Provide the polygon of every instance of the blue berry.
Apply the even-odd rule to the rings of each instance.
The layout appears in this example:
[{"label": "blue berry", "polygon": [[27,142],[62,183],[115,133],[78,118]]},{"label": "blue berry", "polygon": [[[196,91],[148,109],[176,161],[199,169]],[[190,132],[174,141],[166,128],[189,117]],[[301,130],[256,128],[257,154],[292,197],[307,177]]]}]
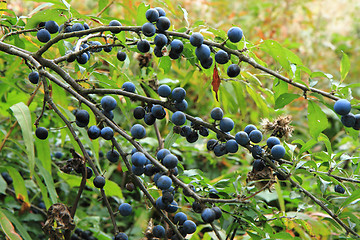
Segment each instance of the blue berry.
[{"label": "blue berry", "polygon": [[341,121],[345,127],[353,127],[355,125],[356,119],[354,114],[350,113],[349,113],[345,115],[342,115],[341,117]]},{"label": "blue berry", "polygon": [[271,136],[271,138],[270,136],[267,140],[267,146],[271,149],[273,146],[278,145],[280,144],[280,140],[276,137]]},{"label": "blue berry", "polygon": [[137,48],[140,52],[145,53],[149,51],[150,49],[150,43],[145,39],[141,39],[143,40],[139,40],[137,43]]},{"label": "blue berry", "polygon": [[121,88],[125,91],[135,93],[135,85],[131,82],[125,82],[122,86]]},{"label": "blue berry", "polygon": [[126,203],[122,203],[119,207],[119,213],[123,216],[129,216],[132,212],[132,206],[130,204]]},{"label": "blue berry", "polygon": [[345,99],[339,99],[341,100],[337,100],[334,105],[334,110],[337,114],[341,115],[345,115],[349,113],[351,109],[351,105],[349,101]]},{"label": "blue berry", "polygon": [[183,46],[184,48],[182,41],[178,40],[179,39],[175,39],[170,43],[171,49],[171,51],[173,51],[178,54],[180,54],[183,50]]},{"label": "blue berry", "polygon": [[171,204],[170,204],[166,207],[165,211],[169,213],[175,213],[178,209],[178,204],[174,201],[172,201]]},{"label": "blue berry", "polygon": [[353,129],[358,130],[360,130],[360,114],[356,114],[355,117],[355,123],[353,127]]},{"label": "blue berry", "polygon": [[253,158],[260,158],[262,155],[264,151],[262,147],[258,145],[254,145],[251,149],[251,151]]},{"label": "blue berry", "polygon": [[157,187],[161,189],[162,190],[164,190],[170,188],[170,187],[172,183],[172,181],[170,177],[164,175],[162,176],[158,179],[156,183]]},{"label": "blue berry", "polygon": [[257,171],[261,171],[263,170],[265,166],[264,162],[260,159],[256,159],[253,163],[253,169]]},{"label": "blue berry", "polygon": [[155,123],[156,119],[152,114],[153,113],[146,113],[144,117],[144,121],[147,125],[151,125]]},{"label": "blue berry", "polygon": [[176,224],[183,225],[183,224],[187,219],[187,215],[182,212],[179,212],[175,214],[174,219],[174,223]]},{"label": "blue berry", "polygon": [[54,157],[58,159],[61,159],[63,157],[63,153],[58,151],[59,152],[55,152]]},{"label": "blue berry", "polygon": [[334,187],[334,191],[339,193],[344,194],[345,193],[345,189],[340,185],[335,185]]},{"label": "blue berry", "polygon": [[154,117],[158,119],[163,119],[166,115],[166,113],[164,109],[161,105],[153,105],[151,109],[151,112]]},{"label": "blue berry", "polygon": [[48,130],[46,128],[42,127],[38,127],[35,132],[36,137],[42,140],[46,139],[48,136]]},{"label": "blue berry", "polygon": [[130,131],[132,136],[133,137],[137,139],[141,139],[145,137],[146,133],[146,132],[145,128],[141,125],[140,124],[136,124],[134,125],[133,125]]},{"label": "blue berry", "polygon": [[202,211],[201,216],[202,220],[206,223],[210,223],[214,221],[215,219],[215,213],[212,209],[208,208],[206,208]]},{"label": "blue berry", "polygon": [[173,95],[171,95],[173,99],[179,102],[183,100],[185,98],[186,94],[186,92],[184,88],[180,87],[177,87],[173,89],[172,94]]},{"label": "blue berry", "polygon": [[83,24],[85,30],[90,29],[89,25],[85,22]]},{"label": "blue berry", "polygon": [[220,120],[222,119],[224,114],[222,109],[218,107],[214,108],[213,108],[210,114],[212,119],[216,120]]},{"label": "blue berry", "polygon": [[87,53],[82,53],[81,55],[77,56],[77,57],[76,59],[79,64],[83,64],[87,63],[87,62],[89,59],[89,57]]},{"label": "blue berry", "polygon": [[108,118],[111,120],[113,120],[114,116],[114,115],[113,111],[108,111],[102,110],[101,112]]},{"label": "blue berry", "polygon": [[156,156],[159,161],[162,161],[165,157],[166,156],[171,153],[170,152],[168,149],[160,149],[157,153],[157,154]]},{"label": "blue berry", "polygon": [[93,183],[96,188],[103,188],[105,185],[105,178],[102,176],[97,176],[93,179]]},{"label": "blue berry", "polygon": [[208,69],[212,66],[213,62],[213,58],[211,57],[209,57],[209,58],[201,60],[200,61],[201,65],[204,69]]},{"label": "blue berry", "polygon": [[224,155],[228,153],[227,152],[226,145],[223,143],[219,143],[221,144],[217,144],[214,148],[214,152],[215,156],[219,157]]},{"label": "blue berry", "polygon": [[230,132],[234,127],[234,123],[232,119],[225,117],[220,120],[220,125],[219,125],[221,130],[225,132]]},{"label": "blue berry", "polygon": [[158,33],[154,39],[154,41],[155,45],[162,48],[164,46],[168,43],[168,39],[167,39],[166,35],[160,33],[159,35]]},{"label": "blue berry", "polygon": [[165,229],[164,227],[160,225],[156,225],[155,227],[154,225],[152,232],[154,236],[155,237],[159,238],[163,238],[165,235]]},{"label": "blue berry", "polygon": [[245,145],[249,144],[250,140],[248,135],[245,131],[242,131],[238,132],[235,136],[235,138],[236,142],[242,146],[247,146]]},{"label": "blue berry", "polygon": [[156,22],[159,18],[159,11],[156,9],[148,9],[145,14],[146,18],[149,22]]},{"label": "blue berry", "polygon": [[180,101],[175,101],[175,108],[180,111],[185,111],[187,109],[188,105],[187,101],[184,99],[183,100],[179,102]]},{"label": "blue berry", "polygon": [[52,21],[47,21],[45,24],[45,29],[46,29],[52,34],[57,33],[59,29],[59,25],[54,21],[50,20]]},{"label": "blue berry", "polygon": [[79,122],[81,125],[82,126],[86,126],[89,122],[90,115],[89,114],[86,110],[78,110],[75,115],[77,123]]},{"label": "blue berry", "polygon": [[156,23],[156,28],[157,26],[158,30],[162,32],[167,30],[169,29],[171,24],[169,19],[167,17],[163,16],[161,17],[159,17]]},{"label": "blue berry", "polygon": [[101,104],[102,108],[106,111],[111,111],[115,109],[117,105],[116,99],[111,96],[104,96],[101,100]]},{"label": "blue berry", "polygon": [[185,233],[187,234],[191,234],[195,232],[196,230],[196,225],[193,221],[189,220],[186,220],[183,224],[183,228]]},{"label": "blue berry", "polygon": [[44,43],[48,42],[51,38],[50,32],[49,31],[45,29],[42,29],[38,31],[37,34],[37,38],[40,42]]},{"label": "blue berry", "polygon": [[72,27],[72,32],[85,30],[84,26],[80,23],[75,23]]},{"label": "blue berry", "polygon": [[209,135],[209,131],[208,128],[201,126],[199,130],[199,134],[204,137],[207,137]]},{"label": "blue berry", "polygon": [[119,152],[118,152],[115,150],[111,150],[107,152],[106,157],[110,162],[115,163],[119,160],[119,156],[120,156]]},{"label": "blue berry", "polygon": [[250,140],[254,143],[258,143],[262,140],[262,136],[263,137],[261,132],[258,130],[253,130],[249,135]]},{"label": "blue berry", "polygon": [[125,61],[127,57],[127,54],[125,52],[119,51],[117,53],[117,59],[120,61]]},{"label": "blue berry", "polygon": [[87,179],[90,179],[91,178],[93,174],[93,170],[89,167],[86,167],[87,175]]},{"label": "blue berry", "polygon": [[143,164],[142,166],[132,166],[132,171],[136,176],[140,176],[145,172],[145,168]]},{"label": "blue berry", "polygon": [[165,11],[161,8],[159,7],[154,8],[158,11],[159,15],[159,17],[166,16],[166,15]]},{"label": "blue berry", "polygon": [[[109,24],[109,26],[114,26],[118,27],[123,25],[117,20],[111,20]],[[113,29],[115,30],[109,30],[113,33],[116,34],[121,32],[121,30]]]},{"label": "blue berry", "polygon": [[200,47],[203,43],[204,38],[203,38],[202,34],[198,33],[194,33],[190,36],[190,40],[189,38],[191,45],[192,45],[196,47]]},{"label": "blue berry", "polygon": [[214,139],[210,139],[207,143],[207,149],[210,151],[214,150],[214,147],[217,145],[218,141]]},{"label": "blue berry", "polygon": [[144,166],[147,160],[146,156],[141,152],[135,152],[131,157],[132,164],[135,166],[140,167],[140,166]]},{"label": "blue berry", "polygon": [[100,131],[102,137],[106,140],[111,140],[114,135],[113,129],[109,127],[103,127],[105,128],[101,129],[101,133]]},{"label": "blue berry", "polygon": [[250,124],[246,126],[244,130],[248,135],[252,132],[250,131],[257,130],[256,126],[255,126],[251,124]]},{"label": "blue berry", "polygon": [[215,219],[217,219],[221,218],[222,214],[222,212],[220,208],[218,207],[212,207],[214,208],[210,208],[215,212]]},{"label": "blue berry", "polygon": [[229,60],[229,55],[223,50],[219,50],[215,55],[215,61],[220,64],[226,64]]},{"label": "blue berry", "polygon": [[230,41],[234,43],[236,43],[240,41],[242,39],[243,35],[243,31],[238,27],[233,27],[228,30],[227,35]]},{"label": "blue berry", "polygon": [[178,163],[178,159],[175,155],[171,154],[169,154],[165,156],[163,160],[163,164],[166,168],[171,169],[176,167]]},{"label": "blue berry", "polygon": [[141,29],[144,35],[148,37],[151,37],[155,35],[156,29],[154,25],[155,24],[153,24],[149,22],[148,22],[144,24],[143,24]]},{"label": "blue berry", "polygon": [[30,82],[34,84],[37,84],[39,80],[39,76],[38,72],[31,72],[28,76]]},{"label": "blue berry", "polygon": [[186,121],[186,117],[184,113],[180,111],[175,111],[177,112],[173,113],[171,120],[175,125],[179,126],[183,125]]},{"label": "blue berry", "polygon": [[162,197],[158,197],[160,198],[157,198],[156,203],[156,207],[162,210],[165,210],[167,207],[167,205],[162,201]]},{"label": "blue berry", "polygon": [[186,140],[190,143],[193,143],[197,141],[199,136],[198,137],[198,133],[196,131],[192,131],[189,135],[186,136]]},{"label": "blue berry", "polygon": [[133,112],[133,116],[137,119],[141,119],[144,118],[145,114],[146,113],[144,108],[140,106],[139,106],[135,108]]},{"label": "blue berry", "polygon": [[272,147],[271,150],[271,154],[274,159],[279,159],[284,157],[285,155],[285,148],[283,146],[279,145],[276,145]]},{"label": "blue berry", "polygon": [[236,153],[238,150],[238,144],[235,140],[231,139],[232,140],[228,140],[225,145],[226,149],[229,153]]},{"label": "blue berry", "polygon": [[232,78],[235,77],[237,77],[240,73],[240,67],[236,64],[231,64],[227,69],[227,75]]},{"label": "blue berry", "polygon": [[200,45],[200,46],[196,48],[195,53],[198,59],[201,61],[208,59],[210,56],[210,52],[211,52],[209,47],[207,45],[204,44]]},{"label": "blue berry", "polygon": [[119,233],[115,236],[114,240],[128,240],[128,237],[125,233],[121,232]]}]

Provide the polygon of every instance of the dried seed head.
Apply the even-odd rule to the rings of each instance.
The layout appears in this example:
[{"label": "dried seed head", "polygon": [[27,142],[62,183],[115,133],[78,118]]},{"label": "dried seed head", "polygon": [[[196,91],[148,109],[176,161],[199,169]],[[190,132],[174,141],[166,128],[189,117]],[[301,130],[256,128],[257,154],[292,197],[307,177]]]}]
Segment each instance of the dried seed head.
[{"label": "dried seed head", "polygon": [[287,138],[291,137],[292,133],[294,129],[291,125],[290,127],[291,120],[291,116],[281,116],[277,118],[272,122],[266,118],[262,120],[261,125],[265,133],[266,132],[272,132],[271,135],[280,138],[284,137]]}]

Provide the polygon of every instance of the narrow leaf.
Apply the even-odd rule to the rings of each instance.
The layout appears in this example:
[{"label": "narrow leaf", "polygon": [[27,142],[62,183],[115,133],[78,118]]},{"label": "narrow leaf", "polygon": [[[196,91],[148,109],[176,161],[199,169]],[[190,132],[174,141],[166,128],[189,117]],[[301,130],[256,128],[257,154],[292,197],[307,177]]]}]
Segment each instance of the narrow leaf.
[{"label": "narrow leaf", "polygon": [[12,224],[9,220],[1,210],[0,208],[0,225],[3,231],[8,238],[12,240],[22,240],[22,239],[18,233],[16,233],[16,232],[13,225]]},{"label": "narrow leaf", "polygon": [[213,82],[212,80],[213,92],[214,90],[216,97],[216,99],[219,103],[218,96],[218,91],[220,84],[221,80],[219,76],[217,68],[216,63],[215,64],[213,74]]},{"label": "narrow leaf", "polygon": [[13,214],[6,210],[0,208],[0,212],[2,212],[11,222],[11,223],[15,225],[15,227],[18,231],[24,240],[32,240],[32,239],[25,228],[24,229],[23,223],[18,220]]},{"label": "narrow leaf", "polygon": [[172,128],[169,134],[167,134],[167,135],[164,142],[164,148],[169,149],[173,144],[179,137],[180,136],[179,134],[175,134],[173,131],[173,130]]},{"label": "narrow leaf", "polygon": [[21,102],[14,105],[10,108],[13,112],[21,128],[22,132],[22,134],[27,153],[30,173],[31,177],[33,175],[35,162],[34,149],[34,141],[32,131],[32,123],[31,118],[30,111],[27,105],[26,105],[22,102]]},{"label": "narrow leaf", "polygon": [[24,180],[20,174],[18,170],[12,167],[8,166],[7,169],[9,173],[13,180],[13,184],[16,196],[19,200],[19,198],[23,200],[24,202],[29,203],[29,200],[27,191]]}]

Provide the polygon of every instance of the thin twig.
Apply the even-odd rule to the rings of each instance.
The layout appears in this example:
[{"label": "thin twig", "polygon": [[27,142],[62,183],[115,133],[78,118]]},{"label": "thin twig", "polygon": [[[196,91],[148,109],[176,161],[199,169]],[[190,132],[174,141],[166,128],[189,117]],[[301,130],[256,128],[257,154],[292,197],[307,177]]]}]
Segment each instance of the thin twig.
[{"label": "thin twig", "polygon": [[223,240],[222,239],[220,234],[216,228],[215,224],[212,222],[210,224],[215,234],[219,240]]}]

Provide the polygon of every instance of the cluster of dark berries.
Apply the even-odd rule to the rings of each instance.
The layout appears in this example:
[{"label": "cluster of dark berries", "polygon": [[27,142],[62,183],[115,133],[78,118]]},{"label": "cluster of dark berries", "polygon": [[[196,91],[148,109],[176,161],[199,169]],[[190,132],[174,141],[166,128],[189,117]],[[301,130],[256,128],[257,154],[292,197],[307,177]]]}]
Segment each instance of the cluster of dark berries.
[{"label": "cluster of dark berries", "polygon": [[74,235],[73,233],[70,239],[73,240],[97,240],[97,238],[93,236],[93,233],[91,231],[87,230],[85,230],[85,231],[79,228],[75,229]]},{"label": "cluster of dark berries", "polygon": [[341,100],[337,100],[334,105],[334,110],[337,114],[341,115],[341,121],[345,127],[350,127],[356,130],[360,130],[360,114],[357,114],[355,115],[350,112],[351,110],[351,105],[349,101],[345,99],[339,99]]}]

